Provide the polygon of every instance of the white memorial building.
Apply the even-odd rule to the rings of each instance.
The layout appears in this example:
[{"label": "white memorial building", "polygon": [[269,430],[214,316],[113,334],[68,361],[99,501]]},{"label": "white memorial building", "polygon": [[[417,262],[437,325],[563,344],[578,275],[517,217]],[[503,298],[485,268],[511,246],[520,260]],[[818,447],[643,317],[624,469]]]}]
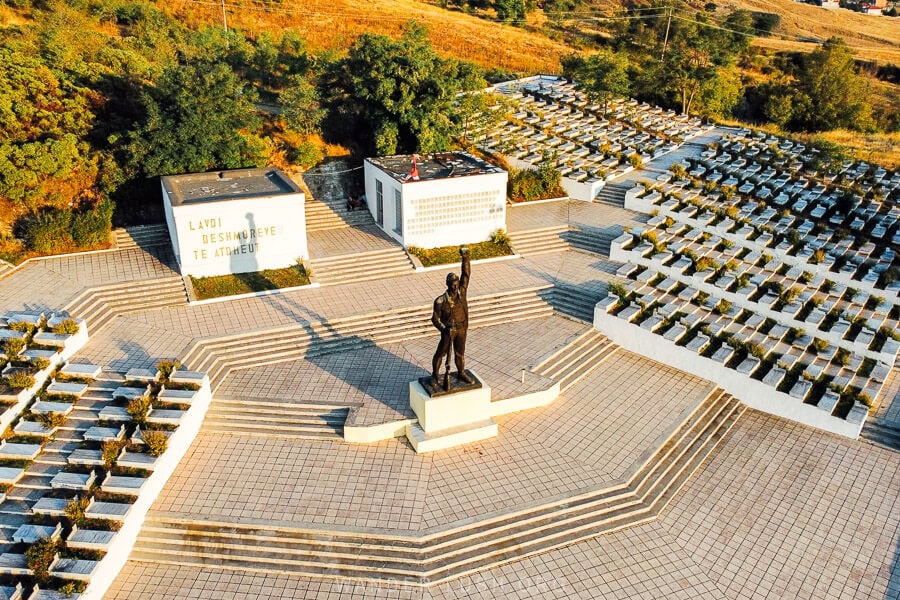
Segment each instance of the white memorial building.
[{"label": "white memorial building", "polygon": [[305,197],[296,184],[277,168],[256,168],[161,177],[161,182],[166,220],[175,255],[182,273],[199,277],[259,271],[293,265],[299,259],[308,258],[305,218]]},{"label": "white memorial building", "polygon": [[401,155],[366,159],[364,166],[365,186],[368,208],[376,222],[388,235],[406,247],[413,246],[431,248],[487,241],[493,232],[506,227],[506,204],[507,172],[467,153],[459,152],[416,155]]}]

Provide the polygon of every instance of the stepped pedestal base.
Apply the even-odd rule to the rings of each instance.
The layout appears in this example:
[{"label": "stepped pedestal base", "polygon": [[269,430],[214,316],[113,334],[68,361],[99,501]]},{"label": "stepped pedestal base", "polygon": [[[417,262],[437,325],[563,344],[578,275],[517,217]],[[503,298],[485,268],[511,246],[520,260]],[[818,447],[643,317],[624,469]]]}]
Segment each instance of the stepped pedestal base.
[{"label": "stepped pedestal base", "polygon": [[494,437],[498,435],[498,424],[490,418],[485,420],[429,433],[425,432],[419,424],[414,424],[406,426],[406,436],[417,453],[422,453],[445,449]]},{"label": "stepped pedestal base", "polygon": [[432,395],[419,380],[410,382],[410,404],[418,419],[418,423],[406,426],[406,436],[418,453],[443,449],[496,436],[498,432],[497,425],[492,418],[491,397],[491,388],[483,383],[473,371],[467,372],[476,381],[477,387],[474,385]]}]

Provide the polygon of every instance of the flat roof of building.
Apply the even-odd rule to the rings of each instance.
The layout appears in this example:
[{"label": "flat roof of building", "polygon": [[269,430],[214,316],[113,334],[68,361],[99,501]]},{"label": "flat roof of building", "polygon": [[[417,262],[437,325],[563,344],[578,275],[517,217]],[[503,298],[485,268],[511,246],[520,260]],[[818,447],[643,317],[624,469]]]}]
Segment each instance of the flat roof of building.
[{"label": "flat roof of building", "polygon": [[173,206],[177,205],[274,196],[300,193],[300,188],[280,170],[273,167],[269,167],[166,176],[160,178]]},{"label": "flat roof of building", "polygon": [[[418,181],[435,180],[504,172],[504,170],[466,152],[445,152],[429,154],[416,154],[416,165],[418,172]],[[399,181],[404,183],[414,181],[410,176],[412,169],[412,155],[396,155],[392,156],[370,158],[365,159]]]}]

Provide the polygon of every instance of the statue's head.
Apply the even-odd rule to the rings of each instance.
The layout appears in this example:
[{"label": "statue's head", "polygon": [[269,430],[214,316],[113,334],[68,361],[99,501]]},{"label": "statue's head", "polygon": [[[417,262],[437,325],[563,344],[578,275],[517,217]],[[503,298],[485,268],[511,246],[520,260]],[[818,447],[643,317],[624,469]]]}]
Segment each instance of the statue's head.
[{"label": "statue's head", "polygon": [[455,293],[458,291],[459,283],[459,277],[454,273],[448,273],[446,278],[446,282],[447,288],[449,293]]}]

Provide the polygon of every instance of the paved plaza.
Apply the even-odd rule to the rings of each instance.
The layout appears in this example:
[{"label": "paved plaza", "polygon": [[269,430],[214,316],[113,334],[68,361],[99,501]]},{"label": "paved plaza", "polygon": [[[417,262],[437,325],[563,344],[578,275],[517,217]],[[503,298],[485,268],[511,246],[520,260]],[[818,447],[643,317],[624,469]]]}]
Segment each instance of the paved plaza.
[{"label": "paved plaza", "polygon": [[[434,297],[443,290],[447,269],[415,271],[412,265],[366,281],[339,282],[327,271],[355,253],[398,253],[398,247],[366,223],[309,232],[309,245],[323,285],[266,296],[200,304],[186,302],[184,292],[154,295],[153,288],[178,280],[170,250],[158,245],[31,261],[0,279],[0,300],[7,311],[87,309],[91,336],[74,361],[97,364],[111,379],[174,358],[211,372],[213,398],[205,422],[148,513],[134,551],[105,597],[112,599],[168,598],[649,599],[900,599],[900,453],[862,440],[852,440],[747,408],[714,382],[632,353],[593,330],[593,309],[624,264],[610,259],[611,244],[627,230],[644,230],[652,217],[608,203],[561,200],[509,208],[507,227],[522,256],[475,265],[468,295],[473,308],[466,363],[492,386],[494,401],[561,386],[560,396],[549,405],[496,417],[499,436],[433,453],[417,454],[403,436],[366,445],[342,440],[342,427],[390,424],[416,418],[408,403],[409,382],[428,373],[437,337],[427,320]],[[646,168],[626,174],[625,179],[654,178],[676,160],[699,156],[716,131],[705,130],[693,142],[671,149]],[[900,379],[892,365],[870,417],[875,424],[900,425]],[[8,500],[0,505],[5,540],[24,517]],[[328,435],[304,435],[305,418],[318,418],[334,428]],[[549,247],[527,241],[537,231],[552,239]],[[554,370],[546,365],[566,359],[569,368]]]}]

